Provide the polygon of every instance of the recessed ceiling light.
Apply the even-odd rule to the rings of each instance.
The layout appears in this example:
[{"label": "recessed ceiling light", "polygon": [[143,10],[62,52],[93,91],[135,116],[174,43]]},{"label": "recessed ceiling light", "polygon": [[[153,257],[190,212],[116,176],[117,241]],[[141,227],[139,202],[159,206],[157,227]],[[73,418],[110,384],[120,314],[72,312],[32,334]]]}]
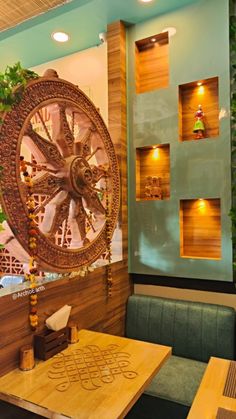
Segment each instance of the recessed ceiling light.
[{"label": "recessed ceiling light", "polygon": [[153,1],[154,0],[138,0],[141,2],[145,3],[149,3]]},{"label": "recessed ceiling light", "polygon": [[55,32],[51,35],[52,37],[55,41],[63,43],[63,42],[67,42],[69,39],[69,35],[67,33],[63,32]]}]

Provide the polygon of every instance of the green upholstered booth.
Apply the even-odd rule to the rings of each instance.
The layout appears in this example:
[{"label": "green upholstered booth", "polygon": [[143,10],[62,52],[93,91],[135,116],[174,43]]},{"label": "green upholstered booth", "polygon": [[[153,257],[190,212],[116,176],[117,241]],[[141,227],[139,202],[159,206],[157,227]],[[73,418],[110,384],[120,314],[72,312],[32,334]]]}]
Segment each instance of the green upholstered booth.
[{"label": "green upholstered booth", "polygon": [[205,370],[208,360],[212,356],[230,359],[234,358],[235,309],[218,305],[138,295],[134,295],[129,298],[127,306],[126,336],[130,338],[147,341],[164,345],[172,346],[172,356],[161,369],[155,377],[145,392],[145,396],[141,398],[128,416],[138,418],[172,419],[185,418],[191,405]]}]

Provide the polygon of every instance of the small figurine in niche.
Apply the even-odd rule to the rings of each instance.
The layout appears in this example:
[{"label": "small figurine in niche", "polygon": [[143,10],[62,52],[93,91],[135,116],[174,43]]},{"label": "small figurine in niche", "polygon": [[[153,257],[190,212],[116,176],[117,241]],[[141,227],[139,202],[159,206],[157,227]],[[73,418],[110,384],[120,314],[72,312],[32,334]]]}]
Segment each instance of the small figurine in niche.
[{"label": "small figurine in niche", "polygon": [[204,114],[202,110],[202,106],[200,105],[198,105],[198,109],[196,113],[195,114],[195,122],[194,126],[193,131],[195,134],[195,139],[200,139],[204,138],[204,134],[205,128],[203,120],[204,116]]},{"label": "small figurine in niche", "polygon": [[151,176],[147,176],[146,179],[145,190],[145,194],[146,198],[151,198],[152,181],[152,177]]},{"label": "small figurine in niche", "polygon": [[162,199],[162,195],[161,182],[161,178],[159,177],[153,177],[152,180],[152,186],[151,193],[151,197],[158,199]]},{"label": "small figurine in niche", "polygon": [[146,177],[145,192],[145,197],[148,198],[153,198],[161,200],[162,198],[161,177],[156,177],[148,176]]}]

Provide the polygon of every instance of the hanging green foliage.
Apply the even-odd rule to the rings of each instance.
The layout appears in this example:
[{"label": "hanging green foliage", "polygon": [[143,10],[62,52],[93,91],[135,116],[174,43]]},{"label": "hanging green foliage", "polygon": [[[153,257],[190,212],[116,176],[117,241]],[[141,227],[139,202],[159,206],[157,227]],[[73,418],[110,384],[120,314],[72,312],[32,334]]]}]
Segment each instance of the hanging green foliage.
[{"label": "hanging green foliage", "polygon": [[[0,73],[0,112],[4,113],[10,111],[15,103],[19,102],[24,88],[29,80],[34,79],[40,77],[36,73],[30,70],[22,68],[19,62],[12,66],[7,66],[7,67],[4,73]],[[22,91],[21,89],[16,92],[16,88],[22,86]]]},{"label": "hanging green foliage", "polygon": [[[2,116],[7,112],[9,112],[15,104],[19,102],[25,87],[28,81],[39,77],[36,73],[30,70],[22,68],[19,62],[12,66],[7,66],[7,67],[4,73],[0,73],[0,125],[3,121]],[[7,218],[0,205],[0,234],[4,229],[2,224]],[[0,165],[0,177],[4,176],[4,168]],[[0,245],[0,249],[4,247],[1,243]],[[17,87],[21,87],[21,89],[16,90]]]}]

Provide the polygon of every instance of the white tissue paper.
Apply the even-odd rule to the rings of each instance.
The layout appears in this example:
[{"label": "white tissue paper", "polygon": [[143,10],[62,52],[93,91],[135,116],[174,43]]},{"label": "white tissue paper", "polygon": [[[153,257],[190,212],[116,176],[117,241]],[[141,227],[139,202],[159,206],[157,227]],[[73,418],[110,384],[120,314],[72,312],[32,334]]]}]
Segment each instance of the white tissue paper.
[{"label": "white tissue paper", "polygon": [[71,306],[67,305],[65,305],[57,311],[46,320],[46,325],[48,328],[49,329],[54,331],[58,331],[65,327],[66,327],[70,314],[71,310]]}]

